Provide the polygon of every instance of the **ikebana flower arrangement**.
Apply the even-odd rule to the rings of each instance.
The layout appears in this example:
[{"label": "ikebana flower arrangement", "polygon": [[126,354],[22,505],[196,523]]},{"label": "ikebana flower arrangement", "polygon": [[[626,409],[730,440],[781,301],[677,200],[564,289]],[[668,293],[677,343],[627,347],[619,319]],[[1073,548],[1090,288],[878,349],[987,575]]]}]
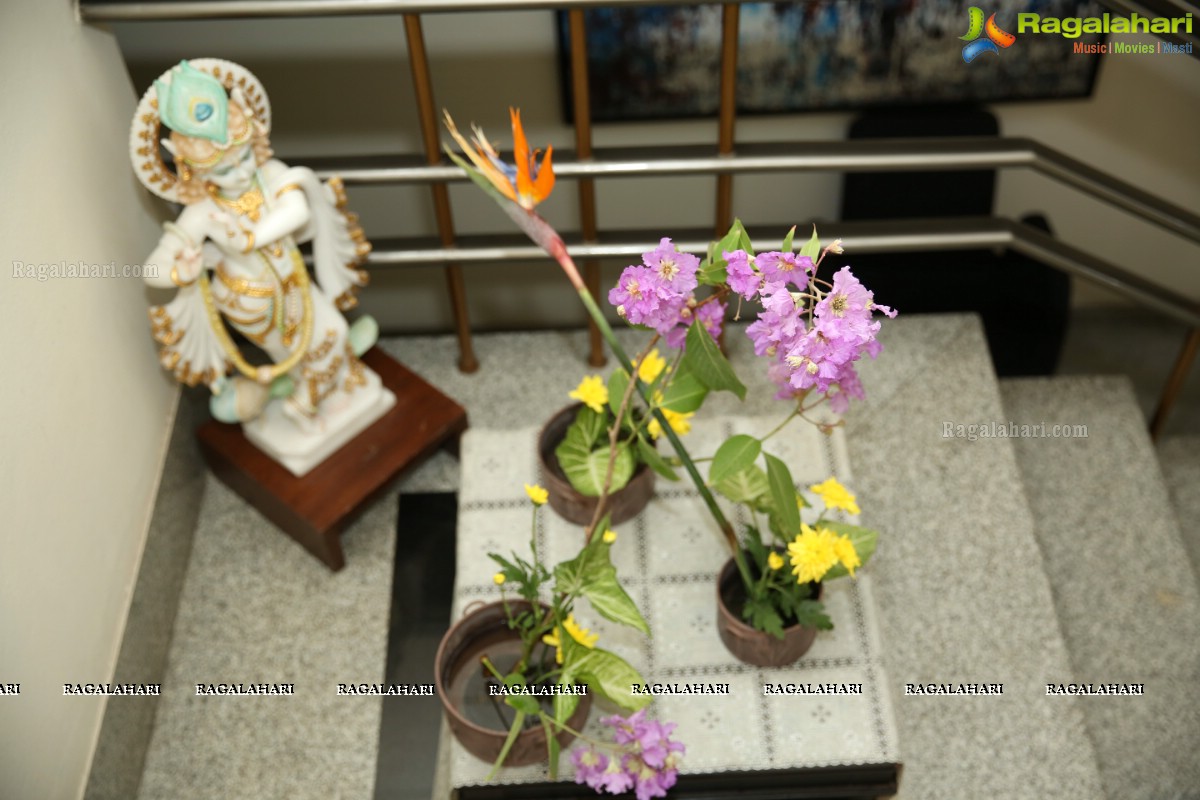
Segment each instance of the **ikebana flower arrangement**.
[{"label": "ikebana flower arrangement", "polygon": [[[560,236],[534,210],[554,186],[551,155],[530,151],[516,110],[511,112],[515,165],[508,165],[479,130],[469,143],[447,115],[446,126],[471,163],[451,151],[450,155],[481,188],[490,193],[519,227],[558,262],[618,361],[602,404],[599,379],[576,390],[596,415],[610,409],[609,473],[622,456],[615,446],[623,429],[629,446],[665,477],[676,478],[676,467],[686,471],[728,545],[739,591],[719,593],[740,606],[739,615],[762,633],[779,639],[787,627],[828,626],[810,587],[822,580],[853,572],[873,554],[877,538],[874,532],[819,517],[812,527],[802,522],[800,511],[807,501],[797,490],[788,466],[767,450],[769,440],[797,418],[808,420],[827,433],[839,424],[813,418],[812,412],[826,401],[834,414],[844,414],[852,400],[864,397],[854,362],[879,353],[877,312],[892,318],[897,312],[875,303],[872,293],[845,266],[826,280],[819,273],[827,257],[843,253],[840,240],[823,247],[816,232],[797,250],[793,247],[794,227],[777,250],[756,251],[742,223],[736,220],[726,235],[710,245],[704,257],[678,251],[668,237],[623,272],[607,298],[622,320],[647,332],[651,339],[637,359],[630,360],[584,283]],[[735,435],[723,443],[709,459],[694,459],[679,439],[710,392],[729,391],[743,400],[747,390],[716,343],[730,304],[736,300],[739,318],[746,303],[762,306],[745,330],[790,413],[766,436]],[[740,538],[714,497],[714,491],[749,508],[755,521]],[[782,555],[768,546],[756,515],[764,514],[773,541],[785,546],[793,567],[794,586],[781,578]],[[671,460],[646,456],[644,431],[653,439],[652,427],[668,440],[676,454]],[[854,500],[837,483],[820,484],[827,508],[847,508]],[[660,371],[646,368],[659,342],[678,351]],[[661,383],[665,380],[676,386],[672,403]],[[700,473],[696,462],[710,460],[707,479]],[[635,395],[640,406],[627,408]]]},{"label": "ikebana flower arrangement", "polygon": [[[639,798],[661,797],[674,782],[683,745],[667,740],[671,727],[645,721],[643,708],[651,697],[630,693],[630,687],[645,681],[621,656],[597,646],[599,637],[575,617],[578,599],[586,598],[592,612],[649,635],[649,628],[638,608],[619,583],[609,552],[618,537],[603,518],[575,556],[548,569],[538,552],[535,533],[539,508],[548,501],[545,488],[526,484],[525,490],[533,506],[530,555],[488,553],[500,568],[493,577],[500,594],[499,615],[486,606],[458,624],[470,628],[472,616],[497,620],[501,625],[482,628],[481,645],[477,650],[446,644],[457,639],[452,628],[438,653],[438,680],[452,687],[457,681],[441,679],[452,661],[484,671],[487,697],[508,731],[495,755],[492,775],[507,762],[522,733],[540,731],[553,780],[556,776],[561,744],[577,738],[591,743],[587,751],[573,754],[577,781],[619,793],[635,787]],[[602,742],[586,736],[580,730],[586,720],[586,705],[595,694],[634,714],[628,717],[612,716],[602,721],[613,730],[613,742]],[[505,637],[497,637],[495,627],[505,627],[520,647],[504,648]],[[520,762],[532,763],[525,752]]]}]

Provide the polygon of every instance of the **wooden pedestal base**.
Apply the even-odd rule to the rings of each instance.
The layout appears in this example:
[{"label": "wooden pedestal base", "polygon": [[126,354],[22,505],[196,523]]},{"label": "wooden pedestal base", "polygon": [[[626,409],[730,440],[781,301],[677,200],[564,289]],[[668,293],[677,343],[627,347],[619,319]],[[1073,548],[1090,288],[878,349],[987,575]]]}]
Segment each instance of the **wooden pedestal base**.
[{"label": "wooden pedestal base", "polygon": [[458,439],[467,427],[466,409],[375,347],[363,355],[363,361],[382,378],[384,385],[396,395],[396,403],[384,416],[299,479],[255,447],[243,435],[241,426],[209,421],[196,431],[205,460],[218,478],[335,572],[346,564],[340,541],[341,531],[387,488],[392,481],[443,447],[457,454]]}]

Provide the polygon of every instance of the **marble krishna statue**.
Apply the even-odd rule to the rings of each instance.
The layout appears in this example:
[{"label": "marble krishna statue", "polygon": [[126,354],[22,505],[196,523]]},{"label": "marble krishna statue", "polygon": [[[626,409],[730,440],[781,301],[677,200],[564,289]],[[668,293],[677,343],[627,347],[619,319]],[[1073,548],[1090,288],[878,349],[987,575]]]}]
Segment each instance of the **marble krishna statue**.
[{"label": "marble krishna statue", "polygon": [[[216,59],[185,60],[162,75],[140,100],[131,131],[131,156],[138,179],[154,194],[184,206],[176,221],[164,223],[164,233],[146,263],[159,265],[158,277],[146,279],[153,286],[179,289],[170,304],[150,308],[153,335],[161,345],[161,363],[186,385],[206,384],[214,394],[209,404],[215,417],[226,422],[241,422],[251,442],[298,476],[303,474],[386,412],[395,398],[358,358],[377,338],[377,325],[367,316],[349,326],[340,311],[354,306],[356,290],[367,283],[367,274],[358,268],[370,250],[354,215],[344,211],[345,195],[338,178],[323,185],[309,168],[292,168],[273,158],[269,144],[270,108],[258,79],[239,65]],[[237,346],[226,325],[257,346],[271,363],[253,365]],[[314,283],[296,244],[312,241]],[[172,156],[173,171],[165,164],[160,147]]]}]

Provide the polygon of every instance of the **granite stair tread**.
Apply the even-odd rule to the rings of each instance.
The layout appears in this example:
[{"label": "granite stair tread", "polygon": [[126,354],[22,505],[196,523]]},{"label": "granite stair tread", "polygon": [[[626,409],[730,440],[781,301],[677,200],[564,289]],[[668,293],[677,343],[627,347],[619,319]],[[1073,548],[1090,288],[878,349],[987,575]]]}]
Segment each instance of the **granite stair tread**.
[{"label": "granite stair tread", "polygon": [[[1078,697],[1045,697],[1045,684],[1070,679],[1071,668],[1012,445],[1006,440],[946,437],[945,426],[998,418],[1002,412],[999,389],[978,317],[966,315],[904,316],[883,327],[881,357],[860,367],[867,398],[849,413],[847,443],[864,521],[883,530],[879,551],[871,565],[889,676],[899,687],[895,699],[904,772],[899,795],[904,798],[1096,798],[1104,795]],[[907,683],[1003,683],[1004,695],[971,697],[905,695],[902,686]]]},{"label": "granite stair tread", "polygon": [[[1072,437],[1013,437],[1027,497],[1035,516],[1038,541],[1053,588],[1056,603],[1077,683],[1144,683],[1145,696],[1086,698],[1083,709],[1107,795],[1131,800],[1194,797],[1200,792],[1200,607],[1196,579],[1162,473],[1131,386],[1126,378],[1084,376],[1001,381],[1006,420],[1021,425],[1086,425],[1086,438],[1072,426]],[[1195,482],[1184,496],[1194,503]]]},{"label": "granite stair tread", "polygon": [[[239,496],[209,475],[185,580],[166,671],[138,795],[142,800],[188,798],[368,798],[372,795],[381,710],[379,698],[337,696],[337,683],[381,682],[384,674],[396,530],[394,502],[379,501],[342,534],[348,565],[335,574],[254,511]],[[294,684],[294,696],[196,696],[197,683]]]}]

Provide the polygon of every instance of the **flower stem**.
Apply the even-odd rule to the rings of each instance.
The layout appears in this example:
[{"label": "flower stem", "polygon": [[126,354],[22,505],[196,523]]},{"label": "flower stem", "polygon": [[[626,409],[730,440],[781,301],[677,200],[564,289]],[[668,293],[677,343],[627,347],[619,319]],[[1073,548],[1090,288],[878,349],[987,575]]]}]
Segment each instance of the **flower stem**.
[{"label": "flower stem", "polygon": [[[578,289],[580,299],[618,361],[618,365],[626,370],[631,376],[631,382],[636,382],[640,394],[658,420],[663,432],[681,460],[683,467],[688,473],[702,499],[720,528],[723,535],[747,587],[752,586],[752,581],[733,527],[718,505],[709,488],[699,473],[690,455],[659,408],[653,405],[646,385],[638,376],[623,348],[617,340],[607,320],[587,289],[584,285]],[[563,257],[569,259],[564,250]]]},{"label": "flower stem", "polygon": [[[585,544],[590,542],[595,532],[596,527],[603,517],[610,496],[613,474],[618,451],[617,445],[622,420],[629,411],[633,393],[637,380],[631,379],[628,383],[616,414],[615,420],[609,431],[609,445],[610,451],[604,480],[596,508],[591,520],[585,529]],[[660,337],[656,334],[638,357],[638,365],[644,360]],[[632,375],[636,379],[636,369]]]},{"label": "flower stem", "polygon": [[760,442],[764,443],[780,431],[793,419],[802,414],[798,403],[797,406],[782,422],[768,433],[760,438]]}]

